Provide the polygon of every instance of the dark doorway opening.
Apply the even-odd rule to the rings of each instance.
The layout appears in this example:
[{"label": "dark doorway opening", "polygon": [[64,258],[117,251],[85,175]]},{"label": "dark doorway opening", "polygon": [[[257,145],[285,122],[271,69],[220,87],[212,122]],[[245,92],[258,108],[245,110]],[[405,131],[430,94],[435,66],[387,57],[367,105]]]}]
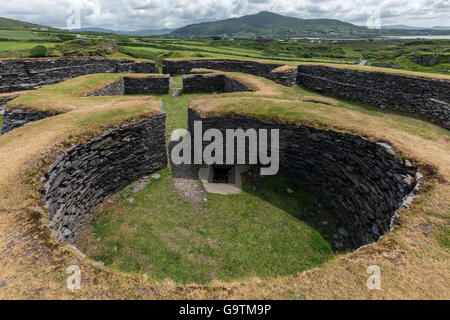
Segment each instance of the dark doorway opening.
[{"label": "dark doorway opening", "polygon": [[212,167],[213,174],[212,175],[212,183],[226,183],[226,184],[230,183],[234,183],[234,167],[232,166],[226,166],[216,165]]}]

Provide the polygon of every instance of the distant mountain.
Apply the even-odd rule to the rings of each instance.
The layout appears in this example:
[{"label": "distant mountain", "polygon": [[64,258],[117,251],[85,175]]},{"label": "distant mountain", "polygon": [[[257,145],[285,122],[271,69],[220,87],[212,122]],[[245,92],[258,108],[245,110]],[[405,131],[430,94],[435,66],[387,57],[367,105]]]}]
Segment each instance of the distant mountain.
[{"label": "distant mountain", "polygon": [[50,28],[45,26],[21,21],[7,18],[4,18],[0,17],[0,29],[35,29],[46,28],[53,29],[55,28]]},{"label": "distant mountain", "polygon": [[382,29],[399,30],[421,30],[428,29],[430,28],[420,27],[412,27],[405,25],[386,25],[381,27]]},{"label": "distant mountain", "polygon": [[175,30],[176,29],[151,29],[147,30],[134,31],[126,32],[120,32],[123,34],[133,35],[140,36],[150,36],[163,35],[168,34]]},{"label": "distant mountain", "polygon": [[102,28],[92,27],[85,27],[87,28],[73,29],[70,31],[75,32],[90,32],[107,33],[117,33],[117,31]]},{"label": "distant mountain", "polygon": [[260,12],[258,14],[223,20],[189,25],[175,30],[170,34],[177,37],[204,36],[221,36],[225,35],[232,36],[328,36],[341,36],[349,35],[363,31],[368,29],[359,26],[333,19],[301,19],[293,17],[289,17],[269,12]]},{"label": "distant mountain", "polygon": [[427,27],[413,27],[405,25],[385,25],[387,26],[382,26],[382,29],[399,30],[450,30],[450,27],[441,26]]},{"label": "distant mountain", "polygon": [[144,36],[148,36],[159,35],[168,34],[174,30],[176,29],[151,29],[147,30],[125,31],[120,31],[101,28],[91,27],[86,27],[88,28],[75,29],[71,31],[78,32],[92,32],[105,33],[122,34],[127,35]]},{"label": "distant mountain", "polygon": [[432,30],[450,30],[450,27],[448,26],[436,26],[432,27]]}]

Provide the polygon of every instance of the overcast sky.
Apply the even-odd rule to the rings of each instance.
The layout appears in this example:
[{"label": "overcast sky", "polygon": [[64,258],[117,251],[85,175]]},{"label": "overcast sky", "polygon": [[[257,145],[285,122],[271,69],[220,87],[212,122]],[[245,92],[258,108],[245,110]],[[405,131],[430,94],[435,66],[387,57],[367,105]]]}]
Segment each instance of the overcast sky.
[{"label": "overcast sky", "polygon": [[381,13],[381,25],[402,24],[427,27],[436,26],[450,26],[450,0],[296,0],[124,0],[0,0],[0,16],[15,19],[62,28],[66,27],[66,22],[70,14],[70,6],[76,4],[81,8],[81,27],[99,27],[117,30],[134,30],[172,28],[195,23],[253,14],[263,11],[271,11],[277,13],[300,18],[332,18],[360,25],[365,25],[368,18],[379,8]]}]

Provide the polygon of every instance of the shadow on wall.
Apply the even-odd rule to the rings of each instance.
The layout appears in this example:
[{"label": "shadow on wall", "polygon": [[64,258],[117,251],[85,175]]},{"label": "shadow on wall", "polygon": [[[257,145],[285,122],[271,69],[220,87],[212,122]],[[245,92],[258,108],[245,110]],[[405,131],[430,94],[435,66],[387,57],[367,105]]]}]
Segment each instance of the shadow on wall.
[{"label": "shadow on wall", "polygon": [[[334,212],[321,204],[320,200],[290,177],[287,177],[282,174],[271,176],[261,177],[259,174],[259,168],[254,166],[250,166],[248,171],[242,175],[244,191],[249,193],[268,203],[268,205],[277,207],[290,215],[294,218],[306,224],[320,234],[332,247],[334,252],[344,252],[356,249],[351,234],[343,227],[342,222]],[[294,200],[298,206],[291,205]],[[312,242],[311,246],[320,245]]]},{"label": "shadow on wall", "polygon": [[233,79],[229,78],[222,74],[210,75],[195,74],[193,75],[183,75],[183,93],[211,93],[215,92],[218,93],[241,92],[248,92],[252,91],[246,86],[240,82]]},{"label": "shadow on wall", "polygon": [[160,114],[149,119],[140,121],[109,130],[99,137],[90,141],[84,145],[78,145],[67,150],[56,162],[51,165],[47,174],[43,177],[42,181],[46,182],[44,193],[50,217],[50,227],[55,230],[59,241],[64,241],[75,244],[84,224],[89,221],[96,208],[102,203],[105,198],[115,193],[131,183],[151,173],[167,166],[167,159],[165,141],[165,114]]},{"label": "shadow on wall", "polygon": [[203,131],[213,128],[220,129],[224,135],[226,129],[234,129],[241,128],[245,130],[252,128],[265,129],[280,129],[280,173],[293,180],[317,197],[324,205],[337,214],[342,226],[349,232],[354,249],[376,241],[393,227],[397,210],[402,207],[405,201],[409,201],[417,183],[416,170],[396,158],[389,146],[364,139],[353,135],[315,129],[315,128],[268,123],[249,118],[239,117],[226,117],[202,118],[198,112],[189,109],[189,130],[193,133],[193,121],[202,121]]}]

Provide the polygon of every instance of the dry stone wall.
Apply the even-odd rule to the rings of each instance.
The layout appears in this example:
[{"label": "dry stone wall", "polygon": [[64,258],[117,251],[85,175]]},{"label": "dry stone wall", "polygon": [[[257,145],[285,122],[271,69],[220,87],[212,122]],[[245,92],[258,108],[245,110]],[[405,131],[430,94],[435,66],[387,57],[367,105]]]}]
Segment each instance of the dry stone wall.
[{"label": "dry stone wall", "polygon": [[17,97],[15,96],[11,97],[8,97],[0,98],[0,109],[3,109],[3,107],[6,103],[15,98]]},{"label": "dry stone wall", "polygon": [[6,97],[0,98],[0,115],[4,115],[4,105],[13,99],[17,97],[14,96],[12,97]]},{"label": "dry stone wall", "polygon": [[168,75],[163,77],[157,77],[135,78],[125,77],[102,88],[87,95],[88,96],[113,96],[118,95],[141,94],[145,94],[160,93],[165,94],[169,93],[170,78]]},{"label": "dry stone wall", "polygon": [[[110,96],[130,94],[169,93],[169,76],[165,77],[157,77],[135,78],[125,77],[102,88],[85,96]],[[3,126],[1,132],[3,134],[29,123],[55,115],[54,113],[35,111],[24,111],[20,109],[16,109],[12,110],[5,110],[4,115]]]},{"label": "dry stone wall", "polygon": [[289,86],[301,85],[311,90],[354,101],[415,115],[422,119],[430,121],[450,129],[450,81],[446,80],[429,79],[382,72],[371,72],[314,65],[299,65],[298,69],[276,70],[282,65],[260,63],[251,61],[229,60],[203,60],[179,61],[163,60],[163,72],[173,76],[190,73],[192,69],[211,69],[229,72],[242,72],[264,77],[282,85]]},{"label": "dry stone wall", "polygon": [[277,71],[276,69],[283,65],[281,64],[269,64],[250,61],[230,60],[201,60],[179,61],[163,60],[163,73],[173,76],[189,74],[192,69],[207,69],[218,70],[226,72],[239,72],[251,74],[269,79],[279,84],[291,87],[296,85],[297,77],[297,70],[293,69],[286,71]]},{"label": "dry stone wall", "polygon": [[15,109],[13,110],[4,110],[4,116],[2,129],[0,134],[4,134],[10,131],[29,123],[49,117],[55,115],[49,112],[33,111],[24,111],[20,109]]},{"label": "dry stone wall", "polygon": [[68,58],[59,58],[57,59],[20,59],[0,60],[0,93],[35,89],[43,85],[53,84],[65,80],[83,75],[98,73],[157,73],[159,68],[152,62],[137,62],[130,60],[113,60],[101,58],[74,59]]},{"label": "dry stone wall", "polygon": [[123,79],[121,79],[108,85],[100,89],[90,93],[86,95],[87,97],[92,96],[111,96],[124,95],[125,93],[125,83]]},{"label": "dry stone wall", "polygon": [[202,93],[213,92],[237,92],[252,91],[246,86],[240,82],[233,79],[229,78],[222,74],[212,75],[194,74],[196,75],[187,75],[183,76],[183,93],[197,93],[204,92]]},{"label": "dry stone wall", "polygon": [[297,69],[293,69],[285,71],[278,71],[275,69],[269,73],[267,78],[279,84],[289,87],[294,87],[297,83],[298,70]]},{"label": "dry stone wall", "polygon": [[387,73],[362,71],[334,68],[323,66],[299,65],[298,70],[298,84],[315,91],[379,107],[386,108],[412,114],[450,129],[450,81],[421,78]]},{"label": "dry stone wall", "polygon": [[271,71],[283,65],[280,64],[269,64],[250,61],[230,60],[195,60],[181,61],[163,60],[162,70],[164,74],[169,74],[172,76],[187,74],[191,73],[191,69],[207,69],[218,70],[228,72],[241,72],[267,78]]},{"label": "dry stone wall", "polygon": [[169,92],[170,78],[169,74],[165,76],[161,77],[134,78],[126,77],[124,78],[125,86],[125,94],[148,94],[155,93],[168,94]]},{"label": "dry stone wall", "polygon": [[155,171],[167,167],[167,161],[165,143],[165,113],[148,119],[108,130],[99,137],[83,145],[78,145],[69,149],[54,163],[50,166],[48,172],[42,179],[46,184],[43,191],[50,217],[50,227],[56,231],[58,240],[75,244],[81,229],[104,199],[118,191],[134,181]]},{"label": "dry stone wall", "polygon": [[219,129],[225,135],[225,129],[280,129],[280,173],[292,179],[319,198],[323,204],[336,213],[343,227],[350,236],[355,248],[376,241],[392,228],[398,209],[410,201],[417,184],[416,170],[412,168],[408,162],[404,162],[395,157],[394,152],[388,145],[381,143],[376,143],[357,136],[326,130],[275,123],[269,123],[250,118],[240,117],[217,117],[211,118],[203,117],[196,111],[189,109],[189,129],[192,134],[194,121],[202,121],[203,131],[213,128]]}]

